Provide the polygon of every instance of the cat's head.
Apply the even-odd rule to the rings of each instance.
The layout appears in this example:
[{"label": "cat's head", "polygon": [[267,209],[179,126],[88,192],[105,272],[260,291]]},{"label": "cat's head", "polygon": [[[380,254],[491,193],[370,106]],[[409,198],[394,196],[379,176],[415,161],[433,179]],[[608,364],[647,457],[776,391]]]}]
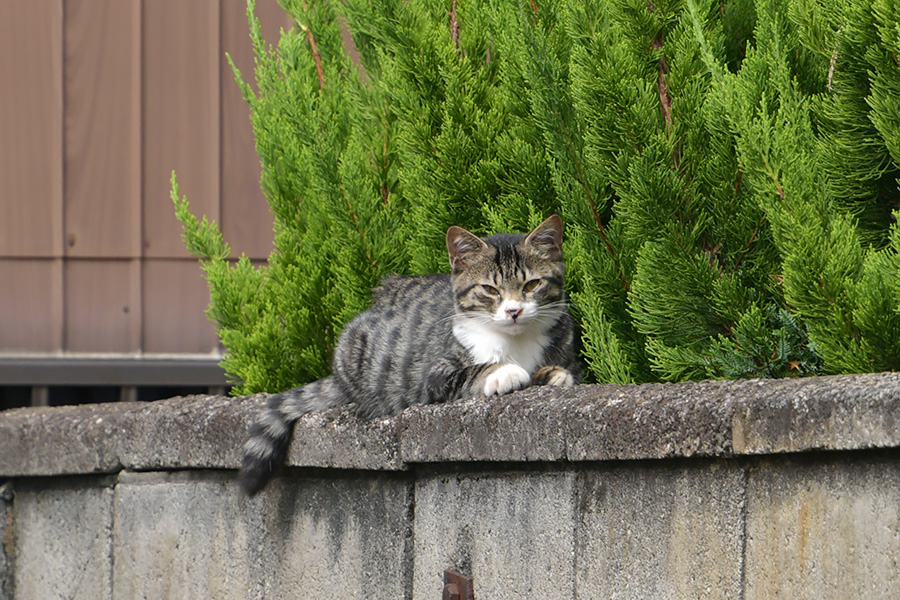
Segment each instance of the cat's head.
[{"label": "cat's head", "polygon": [[553,215],[528,234],[501,234],[482,239],[458,226],[449,227],[446,238],[452,272],[452,288],[456,297],[456,314],[482,321],[488,326],[501,332],[517,334],[534,324],[549,325],[556,321],[565,304],[563,285],[564,269],[562,254],[562,223],[559,215]]}]

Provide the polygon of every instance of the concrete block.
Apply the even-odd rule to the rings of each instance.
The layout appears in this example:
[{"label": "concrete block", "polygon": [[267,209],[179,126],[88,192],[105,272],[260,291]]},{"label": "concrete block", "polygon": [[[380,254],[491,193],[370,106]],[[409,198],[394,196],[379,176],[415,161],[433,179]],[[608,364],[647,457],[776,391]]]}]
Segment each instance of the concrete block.
[{"label": "concrete block", "polygon": [[570,473],[505,473],[421,475],[416,484],[415,523],[415,557],[413,596],[414,600],[431,600],[441,597],[443,570],[449,568],[474,577],[475,597],[494,600],[532,598],[547,600],[574,600],[574,475]]},{"label": "concrete block", "polygon": [[401,455],[404,462],[413,463],[486,461],[497,462],[522,461],[556,461],[566,459],[565,423],[566,409],[571,403],[572,390],[546,386],[532,388],[519,392],[489,399],[475,398],[458,402],[410,408],[401,415],[402,425],[400,440]]},{"label": "concrete block", "polygon": [[732,599],[741,597],[741,561],[743,526],[743,494],[744,470],[736,465],[718,461],[696,460],[690,463],[662,462],[627,463],[582,471],[577,480],[578,495],[575,580],[578,598],[631,599]]},{"label": "concrete block", "polygon": [[91,473],[113,473],[121,468],[118,456],[118,441],[119,421],[125,413],[140,409],[141,405],[129,403],[17,409],[0,412],[0,476],[9,476],[25,475],[34,476]]},{"label": "concrete block", "polygon": [[[140,413],[129,413],[122,421],[119,449],[122,464],[128,468],[139,470],[179,468],[236,468],[240,466],[245,442],[251,425],[263,410],[268,397],[265,393],[239,398],[198,396],[165,400],[146,404]],[[400,468],[396,419],[362,420],[346,407],[308,415],[298,421],[286,461],[291,466],[352,469],[394,470]]]},{"label": "concrete block", "polygon": [[900,409],[900,372],[797,379],[687,382],[676,384],[649,384],[637,386],[582,385],[571,388],[536,387],[500,397],[412,408],[401,415],[400,454],[405,463],[468,462],[583,461],[625,460],[806,451],[820,449],[852,449],[900,446],[900,426],[895,426]]},{"label": "concrete block", "polygon": [[732,452],[732,417],[735,405],[747,382],[706,381],[677,384],[651,384],[636,386],[578,386],[572,393],[577,403],[571,407],[566,422],[567,456],[570,461],[620,460],[720,455]]},{"label": "concrete block", "polygon": [[900,446],[900,373],[878,373],[807,378],[795,380],[759,380],[747,384],[752,386],[745,400],[735,412],[733,430],[734,452],[742,454],[766,454],[796,452],[825,449],[835,450],[895,447]]},{"label": "concrete block", "polygon": [[112,599],[112,505],[113,493],[110,480],[93,478],[16,481],[13,514],[15,533],[15,569],[14,598],[23,600],[63,598],[75,600],[97,600]]},{"label": "concrete block", "polygon": [[818,460],[765,460],[751,470],[748,482],[746,548],[746,599],[841,600],[860,598],[871,600],[897,598],[900,584],[900,468],[895,457],[868,455],[821,455]]},{"label": "concrete block", "polygon": [[252,417],[265,395],[237,398],[218,396],[199,396],[181,397],[140,404],[140,409],[123,414],[118,421],[116,448],[122,465],[125,469],[140,470],[194,468],[235,468],[240,465],[242,449]]},{"label": "concrete block", "polygon": [[407,552],[411,534],[411,485],[401,478],[382,475],[359,477],[349,473],[344,476],[277,478],[254,499],[245,498],[229,473],[124,473],[116,489],[114,584],[117,598],[247,599],[252,598],[319,598],[340,599],[409,597],[411,567]]},{"label": "concrete block", "polygon": [[264,516],[250,546],[263,546],[258,579],[265,581],[263,598],[285,598],[294,597],[357,600],[361,598],[410,598],[412,580],[413,484],[407,477],[384,473],[331,471],[318,476],[277,478],[271,487],[248,503],[247,510]]},{"label": "concrete block", "polygon": [[92,473],[115,473],[124,468],[140,469],[198,467],[212,468],[237,467],[240,463],[240,452],[249,424],[249,416],[261,398],[251,397],[239,399],[200,396],[189,398],[177,398],[151,403],[120,403],[8,410],[0,416],[0,476],[36,476]]},{"label": "concrete block", "polygon": [[398,470],[403,468],[399,448],[399,438],[400,422],[398,418],[383,418],[368,420],[360,418],[351,410],[341,408],[303,416],[296,424],[286,463],[291,466],[348,469]]}]

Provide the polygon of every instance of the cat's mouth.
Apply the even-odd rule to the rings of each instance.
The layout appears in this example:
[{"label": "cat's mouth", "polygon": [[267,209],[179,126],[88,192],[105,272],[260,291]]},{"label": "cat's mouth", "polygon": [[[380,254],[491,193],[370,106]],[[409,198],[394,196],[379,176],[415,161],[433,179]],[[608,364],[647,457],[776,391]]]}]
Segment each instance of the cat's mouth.
[{"label": "cat's mouth", "polygon": [[514,316],[510,315],[505,315],[499,318],[493,319],[492,323],[501,332],[514,334],[518,333],[525,329],[531,320],[531,316],[523,313]]},{"label": "cat's mouth", "polygon": [[513,300],[504,300],[493,314],[493,320],[502,327],[509,328],[518,326],[529,320],[531,315],[527,305],[521,302]]}]

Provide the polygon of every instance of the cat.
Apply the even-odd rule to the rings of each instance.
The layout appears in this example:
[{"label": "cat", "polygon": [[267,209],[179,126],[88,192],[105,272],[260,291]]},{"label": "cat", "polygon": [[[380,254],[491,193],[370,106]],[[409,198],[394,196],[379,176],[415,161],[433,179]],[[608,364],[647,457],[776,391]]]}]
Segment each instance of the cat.
[{"label": "cat", "polygon": [[397,414],[411,405],[445,402],[467,397],[500,395],[532,385],[570,386],[581,380],[574,349],[573,321],[568,311],[563,286],[562,221],[554,214],[528,234],[500,234],[482,239],[459,226],[450,226],[445,237],[452,274],[389,277],[374,291],[371,306],[345,326],[334,351],[331,376],[269,397],[267,409],[251,428],[238,481],[250,496],[261,490],[287,452],[294,424],[303,414],[348,403],[364,418]]}]

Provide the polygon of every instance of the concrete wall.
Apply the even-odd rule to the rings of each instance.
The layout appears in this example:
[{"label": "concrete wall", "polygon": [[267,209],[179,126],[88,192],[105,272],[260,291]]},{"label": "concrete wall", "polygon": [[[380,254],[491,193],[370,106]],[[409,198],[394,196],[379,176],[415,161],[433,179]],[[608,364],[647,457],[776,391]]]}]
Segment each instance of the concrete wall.
[{"label": "concrete wall", "polygon": [[443,569],[451,568],[473,576],[477,599],[563,599],[784,598],[799,599],[898,598],[900,579],[900,374],[878,374],[791,380],[529,390],[497,399],[415,408],[395,418],[364,422],[345,411],[309,416],[298,424],[287,467],[262,494],[250,500],[240,493],[233,478],[246,428],[265,398],[197,397],[150,403],[13,410],[0,417],[0,519],[0,598],[32,599],[177,598],[312,598],[441,599]]}]

